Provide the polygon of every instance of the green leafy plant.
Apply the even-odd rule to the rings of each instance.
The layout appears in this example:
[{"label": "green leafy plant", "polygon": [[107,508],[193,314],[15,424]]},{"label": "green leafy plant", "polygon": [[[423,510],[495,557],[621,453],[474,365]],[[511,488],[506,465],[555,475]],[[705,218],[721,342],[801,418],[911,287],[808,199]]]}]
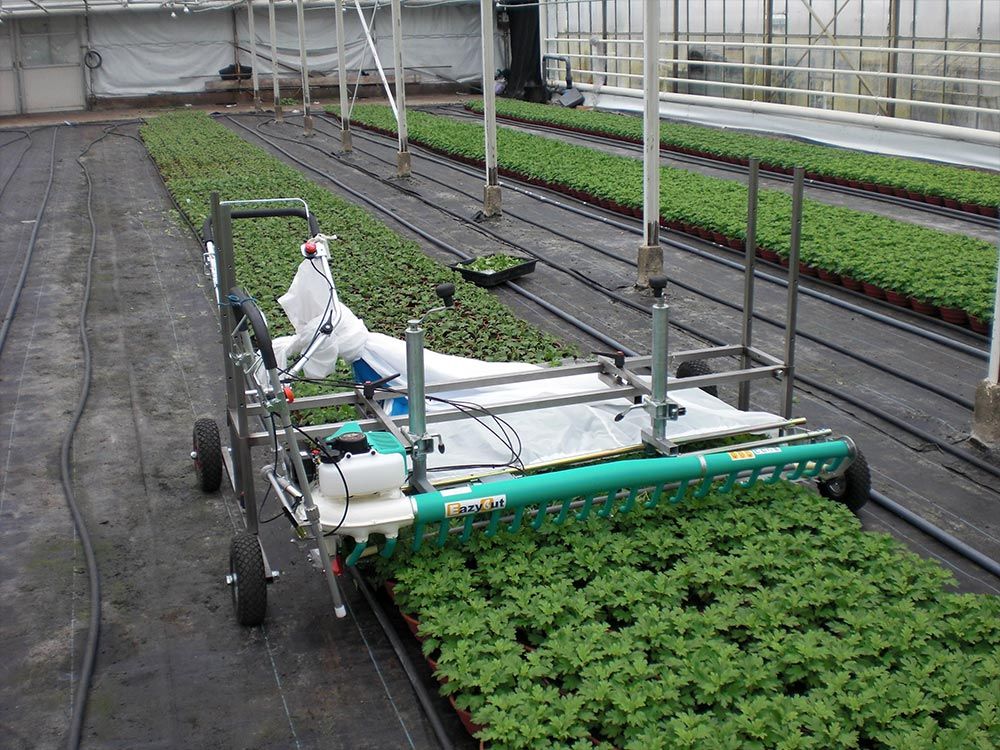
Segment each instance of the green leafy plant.
[{"label": "green leafy plant", "polygon": [[[805,263],[939,305],[960,308],[986,321],[991,318],[997,259],[997,247],[975,238],[942,232],[854,210],[804,200],[800,256]],[[498,158],[501,172],[623,210],[639,211],[642,205],[642,166],[640,161],[505,128],[498,128]],[[737,183],[671,168],[661,169],[661,222],[689,232],[714,231],[726,238],[745,239],[747,189]],[[413,111],[407,115],[411,139],[434,150],[479,164],[484,157],[483,131],[479,125]],[[764,190],[759,195],[757,234],[758,245],[787,257],[791,230],[791,200],[783,192]],[[355,124],[392,134],[396,123],[389,108],[380,105],[359,105],[352,111]]]},{"label": "green leafy plant", "polygon": [[466,268],[485,273],[496,273],[520,265],[525,262],[523,258],[519,257],[500,254],[484,256],[477,257],[474,261],[464,264]]},{"label": "green leafy plant", "polygon": [[[660,129],[661,144],[664,148],[745,163],[751,157],[760,158],[763,168],[773,171],[786,171],[796,166],[803,166],[812,178],[835,182],[852,181],[899,189],[905,192],[950,199],[958,202],[996,208],[1000,203],[1000,175],[990,171],[964,168],[804,143],[764,136],[732,132],[703,126],[664,122]],[[642,143],[643,134],[642,119],[623,114],[563,108],[502,98],[496,102],[498,116],[526,122],[545,124]],[[465,103],[468,109],[482,113],[482,101],[476,100]]]}]

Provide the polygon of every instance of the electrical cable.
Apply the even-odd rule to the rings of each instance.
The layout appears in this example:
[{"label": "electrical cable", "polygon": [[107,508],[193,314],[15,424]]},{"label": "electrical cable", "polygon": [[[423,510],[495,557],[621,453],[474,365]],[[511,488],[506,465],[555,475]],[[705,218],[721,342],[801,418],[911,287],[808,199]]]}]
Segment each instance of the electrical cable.
[{"label": "electrical cable", "polygon": [[55,171],[56,138],[58,133],[59,126],[54,126],[53,131],[48,180],[41,204],[34,220],[34,224],[22,265],[20,275],[0,329],[0,357],[2,355],[8,336],[26,281],[31,261],[35,250],[38,234],[51,192]]}]

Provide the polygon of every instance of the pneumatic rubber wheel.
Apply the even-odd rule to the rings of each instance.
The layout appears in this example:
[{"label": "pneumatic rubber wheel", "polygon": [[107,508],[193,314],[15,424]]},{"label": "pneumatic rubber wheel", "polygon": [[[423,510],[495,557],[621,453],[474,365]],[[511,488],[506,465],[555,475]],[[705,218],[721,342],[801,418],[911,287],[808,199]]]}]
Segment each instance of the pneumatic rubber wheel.
[{"label": "pneumatic rubber wheel", "polygon": [[199,485],[204,492],[214,492],[218,490],[222,479],[223,460],[219,429],[214,419],[208,418],[199,418],[194,422],[192,456]]},{"label": "pneumatic rubber wheel", "polygon": [[818,488],[821,495],[844,505],[856,515],[868,501],[871,488],[870,470],[864,454],[858,449],[854,460],[845,472],[841,476],[818,482]]},{"label": "pneumatic rubber wheel", "polygon": [[253,626],[260,624],[265,616],[267,605],[267,584],[260,545],[256,536],[248,533],[240,533],[233,537],[230,549],[230,576],[229,580],[234,610],[237,620],[242,626]]},{"label": "pneumatic rubber wheel", "polygon": [[[690,360],[681,363],[677,368],[676,375],[677,379],[713,374],[714,371],[705,360]],[[716,386],[712,385],[700,388],[701,390],[714,397],[718,397],[718,391]]]}]

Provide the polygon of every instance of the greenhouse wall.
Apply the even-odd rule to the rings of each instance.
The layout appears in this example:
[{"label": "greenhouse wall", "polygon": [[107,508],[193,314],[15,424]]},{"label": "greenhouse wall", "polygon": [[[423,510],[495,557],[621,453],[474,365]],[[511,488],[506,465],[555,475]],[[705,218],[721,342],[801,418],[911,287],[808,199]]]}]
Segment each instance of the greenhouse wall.
[{"label": "greenhouse wall", "polygon": [[[661,91],[697,96],[769,102],[810,108],[886,116],[994,131],[1000,127],[1000,4],[994,0],[666,0],[660,3]],[[640,90],[642,77],[643,1],[579,2],[575,0],[544,0],[545,52],[571,56],[574,79],[586,84]],[[547,71],[550,81],[562,76],[553,63]]]}]

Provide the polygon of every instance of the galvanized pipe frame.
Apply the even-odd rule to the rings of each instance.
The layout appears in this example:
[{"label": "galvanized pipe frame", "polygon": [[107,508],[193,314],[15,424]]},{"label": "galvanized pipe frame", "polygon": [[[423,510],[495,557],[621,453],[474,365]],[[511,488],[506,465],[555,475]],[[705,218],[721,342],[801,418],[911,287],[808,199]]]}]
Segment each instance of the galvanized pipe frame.
[{"label": "galvanized pipe frame", "polygon": [[[692,16],[691,0],[687,1],[684,19],[678,15],[679,0],[674,0],[674,19],[661,32],[667,44],[674,45],[666,91],[677,93],[678,84],[686,82],[723,86],[728,84],[680,77],[676,68],[687,60],[677,51],[695,46],[742,49],[742,64],[752,70],[764,68],[765,79],[773,70],[793,68],[805,74],[806,88],[759,86],[728,90],[736,96],[727,96],[725,89],[719,96],[735,101],[758,100],[760,91],[803,96],[823,95],[826,105],[863,115],[875,105],[900,121],[896,108],[916,106],[938,111],[941,124],[952,122],[961,127],[991,128],[997,109],[984,106],[984,87],[996,84],[983,62],[1000,58],[1000,52],[985,51],[991,44],[997,49],[1000,39],[984,36],[992,25],[984,22],[986,0],[979,0],[978,12],[965,12],[967,30],[963,31],[950,7],[938,0],[912,0],[903,18],[899,0],[889,0],[889,20],[872,35],[864,23],[872,14],[861,0],[851,6],[857,15],[852,24],[839,16],[847,3],[836,7],[832,18],[821,19],[808,0],[800,4],[785,0],[783,8],[774,0],[775,11],[783,10],[784,24],[772,29],[771,45],[767,43],[771,15],[759,13],[763,2],[756,2],[752,13],[746,0],[725,0],[721,15],[709,16],[707,2],[702,1],[703,17]],[[581,0],[540,0],[540,53],[555,52],[590,61],[597,55],[601,62],[575,71],[582,85],[599,92],[614,81],[637,95],[636,73],[628,68],[641,59],[614,54],[641,43],[641,28],[633,24],[633,2],[615,2],[603,13],[599,31],[592,15],[571,14],[567,9]],[[954,97],[945,87],[956,79],[949,75],[949,61],[972,59],[976,77],[960,76],[973,90],[964,92],[974,103],[949,104]],[[917,16],[927,17],[927,8],[939,15],[945,5],[941,36],[918,35]],[[808,58],[806,65],[769,65],[770,51],[803,50],[799,62]],[[813,65],[813,53],[840,55],[845,65],[825,74]],[[925,57],[940,61],[941,76],[918,74],[914,61]],[[925,100],[913,86],[924,78],[941,78],[937,95],[929,88]],[[865,55],[881,55],[886,70],[865,70]],[[885,80],[885,85],[866,95],[863,76]],[[814,90],[813,76],[834,81],[833,91]],[[853,93],[837,82],[837,76],[860,79]],[[765,67],[748,57],[747,51],[763,50]],[[832,44],[813,44],[812,40],[832,36]],[[600,49],[594,49],[590,40],[600,31]],[[898,32],[905,21],[910,31],[906,37]],[[908,79],[910,86],[895,86],[895,81]],[[878,13],[885,13],[884,0],[879,0]],[[798,105],[803,110],[816,109],[811,100],[808,106]],[[717,61],[703,60],[698,64],[717,65]],[[837,44],[839,37],[854,43]]]}]

